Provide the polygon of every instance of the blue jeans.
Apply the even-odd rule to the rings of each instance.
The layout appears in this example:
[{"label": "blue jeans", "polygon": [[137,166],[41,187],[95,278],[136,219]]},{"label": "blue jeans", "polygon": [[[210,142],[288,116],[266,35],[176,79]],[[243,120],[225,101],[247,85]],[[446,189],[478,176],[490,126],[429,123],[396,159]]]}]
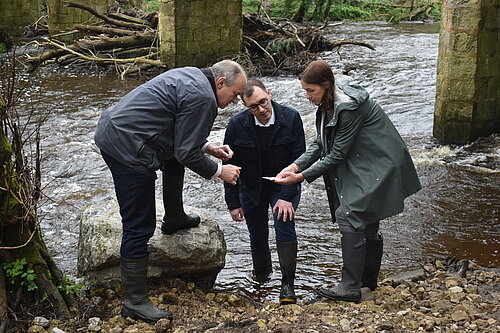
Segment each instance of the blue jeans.
[{"label": "blue jeans", "polygon": [[[260,201],[257,205],[245,195],[240,192],[240,201],[243,211],[245,219],[250,236],[250,242],[251,252],[256,253],[265,253],[269,252],[269,228],[268,224],[269,220],[268,212],[269,206],[273,207],[279,199],[279,192],[274,189],[272,185],[263,185]],[[276,242],[296,242],[297,238],[295,228],[295,222],[289,218],[284,222],[282,217],[278,221],[277,216],[278,212],[273,214]],[[298,194],[292,200],[292,207],[296,210],[300,200],[300,184],[297,184],[298,188]]]},{"label": "blue jeans", "polygon": [[117,199],[119,204],[123,231],[120,252],[121,256],[128,259],[135,259],[142,258],[148,255],[147,245],[150,238],[153,236],[156,226],[155,189],[155,181],[157,177],[155,171],[141,170],[128,167],[101,151],[102,156],[111,171],[113,177]]}]

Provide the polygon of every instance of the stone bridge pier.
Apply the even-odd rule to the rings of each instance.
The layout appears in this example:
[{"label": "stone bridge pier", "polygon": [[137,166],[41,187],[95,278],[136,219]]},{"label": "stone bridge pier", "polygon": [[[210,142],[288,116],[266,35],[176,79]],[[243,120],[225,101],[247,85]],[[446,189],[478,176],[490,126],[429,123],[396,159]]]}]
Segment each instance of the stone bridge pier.
[{"label": "stone bridge pier", "polygon": [[42,0],[25,0],[21,1],[17,0],[0,0],[0,27],[8,34],[12,36],[18,36],[22,34],[26,26],[30,25],[37,21],[41,16]]},{"label": "stone bridge pier", "polygon": [[242,42],[242,0],[160,0],[159,9],[159,29],[161,61],[170,68],[186,66],[195,66],[202,67],[214,62],[224,56],[237,54],[240,50]]},{"label": "stone bridge pier", "polygon": [[433,134],[442,144],[464,144],[472,141],[479,137],[500,132],[500,0],[443,0],[437,75],[436,98]]}]

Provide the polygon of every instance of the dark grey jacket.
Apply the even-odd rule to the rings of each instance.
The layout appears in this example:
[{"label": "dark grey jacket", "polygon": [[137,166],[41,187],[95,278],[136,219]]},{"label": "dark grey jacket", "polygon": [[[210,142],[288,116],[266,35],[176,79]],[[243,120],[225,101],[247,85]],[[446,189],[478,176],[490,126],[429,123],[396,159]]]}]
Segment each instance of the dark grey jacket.
[{"label": "dark grey jacket", "polygon": [[170,70],[139,86],[127,94],[116,104],[105,110],[98,121],[95,137],[95,142],[100,149],[113,158],[126,165],[135,168],[153,170],[160,168],[164,160],[174,157],[182,164],[208,180],[217,170],[217,163],[206,156],[201,150],[210,132],[218,110],[215,92],[208,78],[199,68],[189,67]]},{"label": "dark grey jacket", "polygon": [[336,194],[349,221],[356,229],[363,230],[367,224],[372,223],[401,212],[404,206],[404,198],[420,190],[421,186],[408,149],[393,124],[379,105],[369,98],[368,92],[360,86],[353,85],[336,88],[334,118],[324,127],[324,112],[318,110],[316,120],[318,136],[304,154],[295,161],[300,168],[305,179],[309,182],[324,174],[330,204]]}]

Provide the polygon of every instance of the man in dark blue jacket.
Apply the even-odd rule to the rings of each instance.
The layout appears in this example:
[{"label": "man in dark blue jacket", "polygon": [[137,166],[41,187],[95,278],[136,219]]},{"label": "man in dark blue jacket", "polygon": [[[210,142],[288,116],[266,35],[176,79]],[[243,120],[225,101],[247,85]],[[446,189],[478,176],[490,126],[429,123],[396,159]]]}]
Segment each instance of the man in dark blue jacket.
[{"label": "man in dark blue jacket", "polygon": [[243,101],[247,108],[237,114],[231,119],[225,134],[224,143],[232,148],[234,155],[228,162],[241,168],[240,178],[236,185],[225,183],[225,199],[233,221],[246,221],[250,236],[254,278],[260,282],[266,281],[272,271],[271,256],[269,248],[268,209],[272,207],[277,248],[282,275],[282,283],[280,295],[280,304],[296,303],[294,284],[297,250],[297,240],[294,221],[294,215],[300,200],[300,185],[279,185],[263,178],[274,175],[305,151],[305,141],[302,121],[297,110],[279,104],[271,100],[271,93],[260,80],[253,79],[248,81],[242,96]]}]

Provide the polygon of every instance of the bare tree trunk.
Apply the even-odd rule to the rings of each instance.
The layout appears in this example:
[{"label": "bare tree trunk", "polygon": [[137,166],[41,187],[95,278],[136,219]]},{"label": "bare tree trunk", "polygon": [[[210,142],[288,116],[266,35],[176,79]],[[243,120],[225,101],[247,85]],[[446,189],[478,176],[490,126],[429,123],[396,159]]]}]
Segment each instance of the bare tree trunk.
[{"label": "bare tree trunk", "polygon": [[301,22],[303,22],[305,15],[309,8],[312,0],[301,0],[301,2],[298,10],[293,18],[293,20],[300,23]]},{"label": "bare tree trunk", "polygon": [[323,19],[322,15],[323,13],[323,9],[324,1],[322,0],[315,0],[315,5],[313,13],[313,19],[317,20],[321,20]]},{"label": "bare tree trunk", "polygon": [[333,0],[328,0],[326,4],[323,12],[323,16],[325,20],[329,20],[330,18],[330,12],[333,2]]},{"label": "bare tree trunk", "polygon": [[[23,271],[33,270],[35,277],[34,283],[36,289],[29,290],[20,282],[10,283],[6,277],[7,270],[1,264],[0,269],[0,316],[1,322],[0,327],[9,325],[8,311],[18,313],[29,311],[33,299],[40,301],[45,298],[50,303],[54,314],[64,317],[69,317],[71,308],[76,308],[76,302],[73,295],[64,293],[66,282],[64,276],[53,260],[47,249],[41,234],[36,213],[36,206],[38,201],[40,177],[39,134],[40,126],[44,118],[35,121],[34,110],[22,112],[31,121],[37,124],[33,130],[20,132],[19,128],[26,129],[25,124],[21,124],[18,110],[19,102],[25,96],[24,90],[19,88],[15,69],[16,59],[12,58],[10,73],[2,74],[3,81],[0,85],[0,240],[0,263],[5,265],[25,257],[27,263]],[[27,162],[24,144],[31,144],[36,146],[34,166]],[[19,276],[18,280],[25,281]],[[33,138],[33,142],[27,138]]]}]

